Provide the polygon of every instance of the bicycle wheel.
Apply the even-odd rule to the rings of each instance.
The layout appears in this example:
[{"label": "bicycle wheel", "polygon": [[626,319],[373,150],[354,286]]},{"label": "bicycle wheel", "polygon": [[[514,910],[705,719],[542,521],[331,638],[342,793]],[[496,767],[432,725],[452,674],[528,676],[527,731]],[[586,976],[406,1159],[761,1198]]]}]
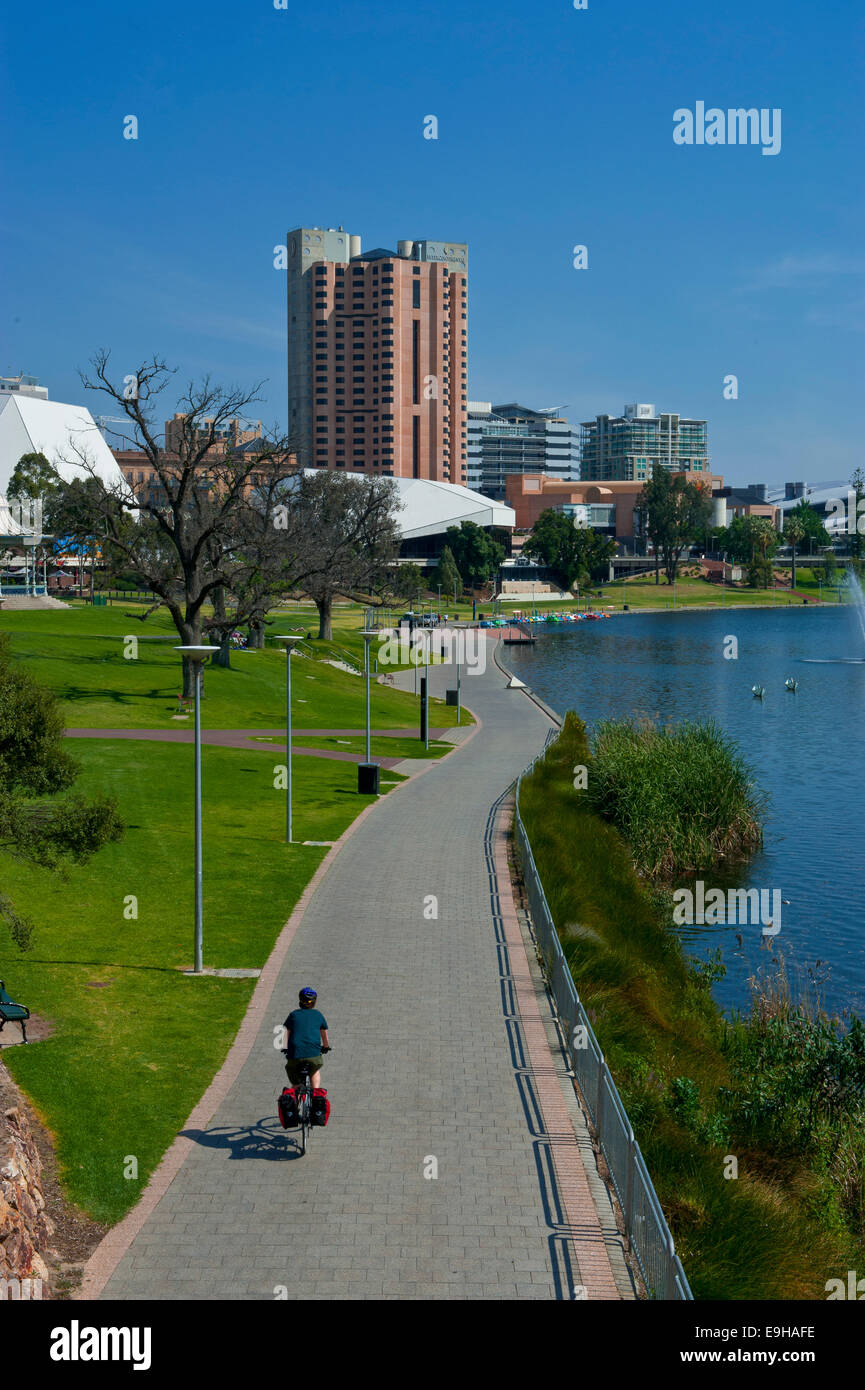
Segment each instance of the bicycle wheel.
[{"label": "bicycle wheel", "polygon": [[300,1149],[301,1155],[305,1155],[307,1148],[307,1142],[310,1119],[310,1103],[311,1099],[309,1091],[307,1087],[300,1098],[299,1107],[299,1114],[301,1134],[301,1142]]}]

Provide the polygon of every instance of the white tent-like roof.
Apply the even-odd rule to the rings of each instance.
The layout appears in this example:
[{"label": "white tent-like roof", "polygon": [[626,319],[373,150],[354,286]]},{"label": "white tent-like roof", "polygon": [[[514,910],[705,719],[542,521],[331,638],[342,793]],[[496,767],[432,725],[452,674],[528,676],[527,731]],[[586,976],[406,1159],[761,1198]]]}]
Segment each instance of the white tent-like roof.
[{"label": "white tent-like roof", "polygon": [[124,483],[123,475],[111,450],[105,442],[90,412],[84,407],[31,397],[10,394],[0,399],[0,493],[5,493],[16,465],[24,453],[42,452],[67,482],[88,476],[84,468],[75,461],[75,449],[87,455],[97,474],[107,486]]},{"label": "white tent-like roof", "polygon": [[[404,539],[441,534],[450,526],[458,525],[463,521],[472,521],[482,527],[514,528],[516,523],[514,509],[502,503],[488,498],[463,486],[442,481],[401,477],[389,478],[395,484],[399,492],[402,508],[397,517],[397,524]],[[370,475],[346,470],[345,476],[365,477]],[[315,475],[319,470],[306,469],[306,475]]]},{"label": "white tent-like roof", "polygon": [[458,525],[463,521],[472,521],[482,527],[514,528],[516,519],[514,510],[504,504],[484,496],[461,485],[431,480],[396,477],[395,481],[404,507],[397,520],[404,539],[443,533],[449,526]]}]

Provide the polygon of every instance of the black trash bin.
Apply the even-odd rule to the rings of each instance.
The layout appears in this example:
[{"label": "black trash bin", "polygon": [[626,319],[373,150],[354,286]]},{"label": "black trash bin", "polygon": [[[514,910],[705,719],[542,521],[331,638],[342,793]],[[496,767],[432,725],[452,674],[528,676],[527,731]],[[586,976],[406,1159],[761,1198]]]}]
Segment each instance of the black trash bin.
[{"label": "black trash bin", "polygon": [[446,692],[446,706],[456,707],[459,703],[458,698],[458,693],[457,689],[448,689]]},{"label": "black trash bin", "polygon": [[627,604],[623,604],[623,611],[629,611],[629,605]]},{"label": "black trash bin", "polygon": [[358,767],[358,794],[379,794],[379,782],[380,766],[375,763],[360,763]]}]

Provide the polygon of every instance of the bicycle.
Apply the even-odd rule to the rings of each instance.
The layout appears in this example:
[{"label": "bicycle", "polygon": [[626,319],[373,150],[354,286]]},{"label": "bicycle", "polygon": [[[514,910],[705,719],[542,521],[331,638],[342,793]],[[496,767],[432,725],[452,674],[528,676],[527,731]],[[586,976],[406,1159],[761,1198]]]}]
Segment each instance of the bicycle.
[{"label": "bicycle", "polygon": [[[300,1150],[301,1156],[305,1155],[307,1148],[308,1133],[312,1127],[312,1089],[309,1083],[309,1078],[315,1068],[313,1062],[303,1061],[299,1063],[301,1080],[295,1084],[295,1096],[298,1119],[298,1125],[300,1129]],[[288,1058],[287,1049],[282,1049],[283,1055]],[[323,1048],[322,1052],[329,1052],[331,1048]]]}]

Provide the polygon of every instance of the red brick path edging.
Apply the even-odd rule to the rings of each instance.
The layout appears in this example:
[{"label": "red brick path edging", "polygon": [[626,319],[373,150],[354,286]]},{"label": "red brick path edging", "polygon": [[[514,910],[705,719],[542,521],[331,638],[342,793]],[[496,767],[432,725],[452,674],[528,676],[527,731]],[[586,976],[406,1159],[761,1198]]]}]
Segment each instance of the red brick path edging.
[{"label": "red brick path edging", "polygon": [[551,1065],[551,1052],[514,903],[508,851],[514,802],[512,793],[502,804],[495,830],[494,855],[503,935],[507,945],[511,976],[527,1055],[542,1116],[559,1196],[564,1209],[580,1279],[589,1300],[621,1300],[582,1156],[555,1067]]}]

